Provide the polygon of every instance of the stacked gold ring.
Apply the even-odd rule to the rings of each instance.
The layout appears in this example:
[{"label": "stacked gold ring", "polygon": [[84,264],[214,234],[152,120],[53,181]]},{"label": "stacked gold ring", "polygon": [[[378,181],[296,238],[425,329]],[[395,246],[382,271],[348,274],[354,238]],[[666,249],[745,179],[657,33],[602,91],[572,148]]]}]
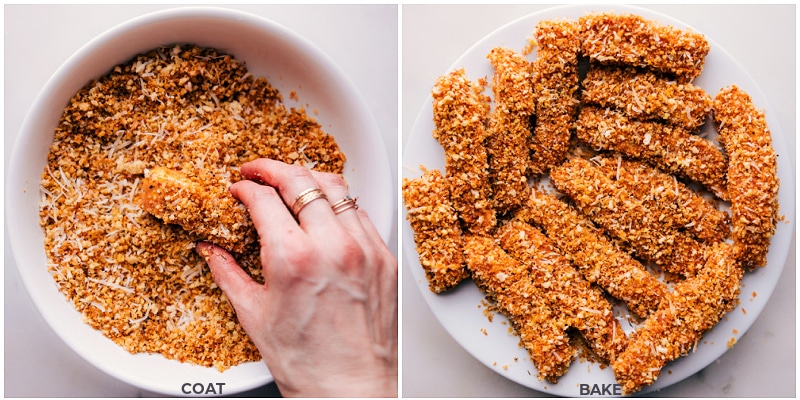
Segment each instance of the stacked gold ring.
[{"label": "stacked gold ring", "polygon": [[328,199],[321,189],[315,188],[310,188],[303,191],[297,196],[295,201],[292,206],[292,211],[296,218],[302,209],[307,205],[313,201],[319,199]]},{"label": "stacked gold ring", "polygon": [[332,205],[332,209],[334,214],[338,214],[342,212],[351,208],[359,209],[355,199],[349,196],[345,196],[344,198],[338,201]]}]

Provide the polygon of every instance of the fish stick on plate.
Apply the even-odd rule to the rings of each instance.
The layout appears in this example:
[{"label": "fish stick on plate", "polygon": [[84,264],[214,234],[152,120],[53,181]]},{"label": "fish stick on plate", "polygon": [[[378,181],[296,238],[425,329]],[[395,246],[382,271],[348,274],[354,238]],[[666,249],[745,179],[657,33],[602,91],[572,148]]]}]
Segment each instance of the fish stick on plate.
[{"label": "fish stick on plate", "polygon": [[623,187],[652,212],[655,217],[663,223],[677,229],[681,229],[689,233],[699,240],[706,242],[717,242],[726,239],[730,232],[728,214],[720,210],[707,200],[681,182],[674,176],[663,172],[646,163],[625,158],[618,154],[616,156],[600,155],[591,159],[608,177]]},{"label": "fish stick on plate", "polygon": [[611,305],[600,290],[590,284],[557,249],[553,242],[539,230],[520,220],[512,220],[497,230],[496,238],[507,253],[530,267],[532,280],[540,289],[552,306],[566,314],[570,325],[578,330],[598,357],[608,362],[614,360],[626,346],[627,338],[619,323],[614,316]]},{"label": "fish stick on plate", "polygon": [[655,71],[673,76],[681,82],[689,82],[701,74],[705,59],[710,50],[710,45],[702,34],[694,32],[689,29],[683,30],[662,24],[634,14],[605,12],[586,15],[578,19],[582,32],[581,50],[593,61],[611,64],[650,68]]},{"label": "fish stick on plate", "polygon": [[672,291],[665,296],[657,311],[646,320],[631,336],[627,348],[611,365],[618,383],[622,385],[623,393],[627,394],[635,392],[657,380],[664,365],[669,362],[687,354],[700,340],[704,332],[710,329],[727,313],[735,307],[740,290],[740,285],[744,270],[735,259],[732,246],[721,241],[710,247],[707,261],[697,275],[676,284]]},{"label": "fish stick on plate", "polygon": [[489,107],[487,98],[481,94],[483,87],[468,78],[464,69],[458,69],[438,78],[431,92],[433,99],[433,113],[435,128],[432,135],[442,145],[445,155],[445,172],[451,187],[451,197],[453,204],[468,232],[485,234],[491,232],[496,224],[496,213],[493,206],[487,152],[484,142],[487,136],[486,122],[488,117]]},{"label": "fish stick on plate", "polygon": [[491,50],[487,57],[493,66],[492,89],[495,99],[495,107],[489,117],[489,134],[486,141],[486,146],[488,153],[489,169],[495,210],[499,213],[504,213],[519,207],[528,193],[527,174],[530,158],[529,149],[527,143],[531,134],[531,116],[534,111],[530,62],[522,55],[502,46]]},{"label": "fish stick on plate", "polygon": [[489,298],[495,301],[499,310],[509,319],[538,372],[538,378],[555,383],[567,370],[577,354],[577,347],[570,343],[568,330],[567,316],[559,310],[551,306],[538,285],[531,280],[530,267],[508,255],[491,237],[467,234],[465,238],[464,251],[467,265],[476,284]]},{"label": "fish stick on plate", "polygon": [[597,284],[612,296],[624,301],[632,312],[641,317],[645,317],[657,309],[659,303],[667,291],[666,285],[651,275],[639,261],[620,249],[591,221],[566,202],[535,188],[526,206],[515,213],[516,218],[541,228],[566,257],[577,267],[587,281]]},{"label": "fish stick on plate", "polygon": [[224,183],[217,185],[206,185],[180,171],[162,167],[157,167],[148,171],[142,185],[142,190],[137,200],[142,209],[166,223],[179,225],[184,229],[233,253],[242,253],[250,243],[257,242],[258,237],[246,208],[229,193]]},{"label": "fish stick on plate", "polygon": [[622,111],[631,118],[642,120],[655,120],[681,127],[689,131],[695,130],[704,123],[711,110],[711,97],[701,88],[690,83],[682,84],[666,79],[648,71],[641,71],[631,68],[607,67],[596,64],[589,68],[586,78],[583,81],[582,102],[603,107],[615,108]]},{"label": "fish stick on plate", "polygon": [[689,132],[682,128],[657,122],[633,120],[617,110],[588,106],[581,109],[576,126],[577,137],[597,150],[609,150],[621,153],[629,157],[648,162],[667,172],[687,178],[702,185],[721,199],[728,200],[726,177],[727,160],[721,149],[709,140]]},{"label": "fish stick on plate", "polygon": [[452,288],[469,276],[462,251],[462,233],[459,221],[451,202],[449,183],[439,170],[426,170],[420,177],[412,179],[404,178],[402,192],[407,214],[407,218],[414,233],[414,238],[421,265],[425,271],[430,290],[435,293],[442,293]]},{"label": "fish stick on plate", "polygon": [[578,70],[578,57],[580,49],[580,30],[576,22],[571,20],[543,20],[536,25],[533,32],[537,48],[537,58],[533,63],[533,85],[535,100],[536,123],[530,143],[531,153],[531,169],[534,175],[545,172],[565,159],[569,149],[571,134],[571,130],[580,100],[577,98],[579,85]]},{"label": "fish stick on plate", "polygon": [[551,181],[557,189],[571,198],[579,209],[594,222],[630,248],[637,256],[654,263],[666,271],[686,276],[693,276],[705,261],[705,246],[686,233],[664,225],[639,201],[624,188],[605,175],[602,170],[589,160],[576,157],[551,170]]},{"label": "fish stick on plate", "polygon": [[719,134],[719,140],[729,156],[728,173],[728,188],[731,204],[733,239],[737,249],[737,255],[748,268],[764,266],[771,238],[775,232],[779,206],[778,201],[779,181],[777,177],[777,157],[772,144],[771,134],[767,125],[764,113],[757,109],[748,94],[733,84],[721,90],[714,99],[714,118]]}]

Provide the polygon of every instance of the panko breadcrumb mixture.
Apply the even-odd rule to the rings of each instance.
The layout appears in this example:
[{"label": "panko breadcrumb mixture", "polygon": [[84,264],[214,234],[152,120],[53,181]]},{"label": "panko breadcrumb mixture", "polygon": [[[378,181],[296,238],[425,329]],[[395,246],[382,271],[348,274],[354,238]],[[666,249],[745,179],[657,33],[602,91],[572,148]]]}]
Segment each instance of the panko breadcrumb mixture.
[{"label": "panko breadcrumb mixture", "polygon": [[[167,358],[223,370],[244,362],[261,360],[258,352],[239,324],[232,307],[214,281],[202,258],[195,251],[196,241],[214,239],[199,227],[190,231],[148,213],[138,204],[149,175],[171,184],[193,183],[187,187],[213,188],[220,210],[220,215],[204,215],[227,226],[243,214],[226,214],[226,208],[236,208],[226,188],[241,177],[237,166],[262,156],[329,172],[342,173],[345,157],[335,142],[304,110],[284,107],[281,94],[265,79],[252,76],[241,61],[212,49],[185,44],[154,49],[113,68],[109,73],[87,84],[68,102],[56,130],[41,183],[40,223],[44,230],[48,267],[58,287],[90,325],[131,353],[158,353]],[[263,281],[257,242],[247,244],[229,243],[240,264],[256,281]],[[186,203],[194,211],[209,212],[212,206]],[[192,219],[177,207],[166,214]],[[175,174],[158,175],[159,168],[167,169]]]},{"label": "panko breadcrumb mixture", "polygon": [[[494,69],[492,80],[493,99],[483,100],[480,86],[470,83],[461,68],[438,79],[433,89],[435,136],[445,150],[446,173],[437,179],[450,182],[452,201],[461,205],[449,209],[442,188],[421,184],[403,193],[415,239],[425,238],[429,244],[420,250],[420,262],[427,273],[432,250],[452,249],[463,242],[463,257],[473,281],[485,295],[490,309],[506,315],[530,356],[539,379],[555,383],[576,356],[611,367],[625,394],[631,394],[656,381],[665,364],[687,354],[715,324],[736,306],[745,267],[763,266],[778,216],[776,156],[763,112],[756,109],[749,96],[734,85],[723,89],[714,98],[690,82],[701,73],[710,46],[702,34],[667,26],[630,14],[592,13],[573,21],[562,19],[539,21],[533,28],[533,38],[519,55],[504,47],[493,48],[488,56]],[[525,141],[531,149],[527,167],[515,166],[514,172],[527,171],[528,189],[513,189],[525,198],[508,200],[508,189],[519,182],[517,174],[490,173],[486,182],[486,170],[512,161],[506,152]],[[502,128],[518,110],[526,108],[532,99],[534,107],[527,132]],[[525,96],[526,85],[511,77],[523,76],[528,67],[520,59],[536,51],[531,67],[532,95]],[[721,147],[702,130],[713,112]],[[494,113],[486,120],[485,111],[494,100]],[[503,63],[502,55],[513,55],[513,63]],[[629,334],[621,329],[623,323],[634,329]],[[508,65],[514,65],[517,73],[509,76]],[[417,180],[429,180],[430,170]],[[437,278],[427,275],[432,288]],[[427,209],[417,206],[425,198]]]}]

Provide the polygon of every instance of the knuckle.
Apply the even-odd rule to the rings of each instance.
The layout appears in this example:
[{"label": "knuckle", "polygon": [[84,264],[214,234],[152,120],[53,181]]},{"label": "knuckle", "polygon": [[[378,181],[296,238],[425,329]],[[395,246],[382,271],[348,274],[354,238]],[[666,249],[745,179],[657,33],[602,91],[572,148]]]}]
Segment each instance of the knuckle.
[{"label": "knuckle", "polygon": [[307,168],[303,166],[299,165],[292,164],[287,166],[287,175],[292,179],[313,179],[311,171]]},{"label": "knuckle", "polygon": [[339,241],[334,248],[332,256],[336,259],[343,269],[347,271],[355,271],[364,267],[368,262],[368,255],[357,241],[348,235],[346,235],[341,237]]},{"label": "knuckle", "polygon": [[343,176],[339,174],[327,173],[322,173],[318,175],[318,181],[325,186],[329,188],[341,188],[345,189],[349,186]]}]

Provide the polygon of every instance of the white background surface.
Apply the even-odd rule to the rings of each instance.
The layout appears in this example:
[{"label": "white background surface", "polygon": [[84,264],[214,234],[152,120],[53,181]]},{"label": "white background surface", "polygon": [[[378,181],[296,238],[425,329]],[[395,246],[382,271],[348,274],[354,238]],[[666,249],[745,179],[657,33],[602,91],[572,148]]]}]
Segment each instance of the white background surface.
[{"label": "white background surface", "polygon": [[[795,6],[699,6],[669,5],[645,7],[683,21],[703,33],[729,52],[753,77],[769,100],[787,140],[793,168],[795,164],[796,93],[795,60]],[[795,249],[794,240],[782,276],[766,308],[755,323],[733,348],[708,367],[682,382],[650,395],[673,397],[767,397],[795,396],[796,360]],[[473,44],[503,25],[525,15],[548,7],[540,5],[486,6],[445,6],[403,5],[402,131],[404,144],[436,78],[444,73]],[[402,389],[404,397],[534,397],[542,394],[505,379],[480,363],[458,345],[440,325],[424,302],[404,260],[403,271],[402,349],[403,371]]]},{"label": "white background surface", "polygon": [[[398,5],[298,6],[271,5],[267,6],[229,6],[274,20],[308,39],[331,57],[354,83],[368,103],[381,131],[388,156],[393,178],[397,176],[398,132]],[[137,16],[169,7],[158,5],[94,6],[6,6],[4,7],[5,65],[4,177],[14,172],[7,168],[16,135],[33,100],[49,78],[68,57],[93,38],[115,25]],[[153,395],[119,381],[98,370],[73,353],[41,318],[22,285],[6,238],[4,260],[5,341],[4,364],[4,396],[9,397],[94,397],[149,396]],[[273,384],[253,391],[246,395],[269,396],[278,394]],[[397,227],[389,241],[391,250],[397,255]],[[3,227],[5,235],[13,235]],[[396,177],[392,187],[398,187]]]}]

